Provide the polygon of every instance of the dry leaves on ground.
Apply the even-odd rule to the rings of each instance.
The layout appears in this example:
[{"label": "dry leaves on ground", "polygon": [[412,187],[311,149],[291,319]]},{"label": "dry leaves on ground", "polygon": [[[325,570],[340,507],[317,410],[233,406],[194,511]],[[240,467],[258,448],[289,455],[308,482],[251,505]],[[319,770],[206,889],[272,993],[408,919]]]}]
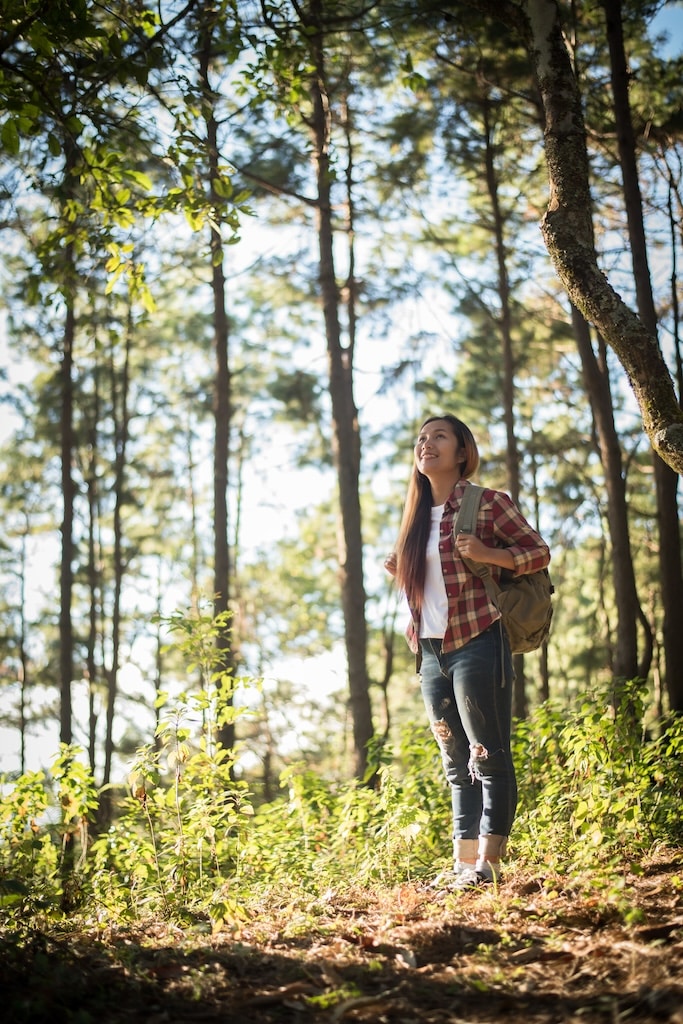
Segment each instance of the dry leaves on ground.
[{"label": "dry leaves on ground", "polygon": [[371,891],[348,888],[293,908],[283,901],[251,913],[248,922],[210,934],[202,922],[184,929],[157,921],[135,928],[33,933],[20,948],[6,936],[2,939],[0,973],[7,1021],[151,1024],[188,1024],[199,1021],[247,1024],[304,1024],[355,1022],[399,1024],[484,1024],[503,1020],[517,1024],[610,1024],[652,1021],[683,1024],[683,878],[679,863],[651,863],[642,875],[624,878],[624,888],[564,886],[518,873],[500,889],[461,894],[434,893],[421,883]]}]

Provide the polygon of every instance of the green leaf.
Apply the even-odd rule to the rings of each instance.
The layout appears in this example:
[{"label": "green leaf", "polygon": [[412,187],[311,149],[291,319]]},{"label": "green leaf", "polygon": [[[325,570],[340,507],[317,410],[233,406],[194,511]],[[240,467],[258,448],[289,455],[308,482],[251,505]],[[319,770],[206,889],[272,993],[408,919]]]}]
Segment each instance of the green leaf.
[{"label": "green leaf", "polygon": [[84,128],[84,123],[75,114],[66,120],[66,125],[69,131],[76,137],[80,136]]},{"label": "green leaf", "polygon": [[143,284],[140,288],[140,299],[145,310],[149,313],[155,312],[157,307],[152,294],[148,286]]},{"label": "green leaf", "polygon": [[133,181],[147,191],[151,191],[152,187],[152,181],[149,175],[143,172],[127,169],[125,175],[129,180]]},{"label": "green leaf", "polygon": [[11,118],[4,123],[0,132],[0,140],[5,151],[11,155],[17,155],[19,151],[20,145],[19,135],[16,120]]},{"label": "green leaf", "polygon": [[206,219],[206,215],[204,211],[195,211],[189,208],[185,208],[184,213],[188,223],[192,230],[197,231],[202,227]]},{"label": "green leaf", "polygon": [[214,190],[218,196],[229,199],[233,191],[231,183],[229,180],[222,178],[215,178],[212,183]]}]

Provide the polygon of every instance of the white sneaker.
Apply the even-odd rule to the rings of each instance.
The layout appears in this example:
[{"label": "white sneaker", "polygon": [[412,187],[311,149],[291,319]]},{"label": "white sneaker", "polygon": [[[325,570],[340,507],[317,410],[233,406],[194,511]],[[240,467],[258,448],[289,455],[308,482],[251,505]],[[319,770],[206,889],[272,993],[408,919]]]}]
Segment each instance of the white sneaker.
[{"label": "white sneaker", "polygon": [[467,870],[460,872],[457,878],[455,888],[461,890],[481,887],[492,884],[499,885],[502,881],[501,867],[499,863],[492,863],[485,860],[479,859],[474,867],[469,866]]},{"label": "white sneaker", "polygon": [[493,884],[494,880],[493,873],[482,871],[475,867],[470,867],[466,870],[461,872],[456,876],[454,884],[452,888],[458,891],[480,888],[487,885]]},{"label": "white sneaker", "polygon": [[456,861],[453,868],[445,870],[438,875],[429,884],[430,889],[442,891],[450,891],[458,888],[458,880],[463,874],[472,873],[475,869],[475,865],[471,863]]}]

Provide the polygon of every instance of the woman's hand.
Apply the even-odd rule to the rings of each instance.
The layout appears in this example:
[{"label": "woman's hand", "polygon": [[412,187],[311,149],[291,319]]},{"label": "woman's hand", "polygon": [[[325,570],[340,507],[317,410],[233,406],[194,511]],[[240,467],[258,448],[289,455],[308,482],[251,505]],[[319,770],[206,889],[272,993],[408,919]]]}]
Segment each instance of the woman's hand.
[{"label": "woman's hand", "polygon": [[397,568],[397,560],[395,552],[391,552],[384,561],[384,567],[387,572],[393,577],[395,577]]},{"label": "woman's hand", "polygon": [[461,533],[456,536],[456,547],[459,555],[472,561],[496,565],[513,570],[515,566],[513,554],[505,548],[493,548],[488,546],[480,539],[473,534]]},{"label": "woman's hand", "polygon": [[472,534],[463,533],[459,533],[456,538],[456,544],[457,550],[461,557],[480,562],[487,562],[490,550],[479,538]]}]

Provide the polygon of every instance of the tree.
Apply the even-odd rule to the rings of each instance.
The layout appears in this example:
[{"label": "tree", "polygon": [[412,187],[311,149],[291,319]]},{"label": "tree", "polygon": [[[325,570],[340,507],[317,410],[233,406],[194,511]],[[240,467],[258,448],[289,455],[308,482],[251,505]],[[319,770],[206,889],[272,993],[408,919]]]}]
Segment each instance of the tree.
[{"label": "tree", "polygon": [[612,663],[613,672],[618,677],[632,679],[638,675],[647,676],[652,655],[652,637],[645,619],[646,653],[642,661],[638,662],[638,651],[636,622],[643,618],[638,599],[629,533],[626,481],[620,444],[615,424],[609,377],[609,369],[604,342],[598,337],[598,355],[594,353],[590,325],[576,308],[572,307],[574,334],[581,359],[584,384],[590,403],[597,436],[599,453],[604,473],[607,498],[607,515],[611,545],[611,562],[617,612],[616,643]]},{"label": "tree", "polygon": [[[220,5],[202,4],[198,13],[198,71],[205,130],[205,153],[208,182],[208,199],[211,215],[208,226],[210,235],[211,287],[213,302],[213,334],[214,371],[213,386],[214,441],[213,477],[214,495],[214,616],[225,624],[217,633],[216,644],[223,670],[227,675],[233,675],[236,661],[231,627],[227,620],[234,588],[234,573],[231,564],[228,525],[228,501],[230,442],[233,416],[232,379],[229,351],[229,325],[226,304],[226,286],[223,226],[227,224],[233,232],[236,227],[235,215],[226,213],[226,195],[231,193],[221,169],[217,107],[219,99],[211,84],[210,73],[217,51],[226,45],[219,32],[225,13]],[[224,748],[231,751],[235,742],[235,730],[233,718],[228,714],[223,721],[219,717],[219,737]],[[233,704],[229,686],[225,694],[226,708]]]},{"label": "tree", "polygon": [[[68,241],[64,251],[64,264],[61,272],[65,312],[60,371],[61,396],[60,437],[60,452],[63,510],[61,527],[60,612],[59,622],[60,644],[60,742],[67,745],[72,743],[72,708],[71,689],[74,665],[72,609],[74,546],[73,530],[74,508],[76,489],[72,474],[72,461],[75,442],[74,436],[73,357],[76,329],[75,300],[75,243]],[[70,175],[73,168],[67,160],[65,174],[67,193],[71,185]]]},{"label": "tree", "polygon": [[614,349],[626,371],[641,411],[644,428],[656,453],[678,473],[683,473],[683,414],[675,394],[669,372],[652,331],[622,301],[599,268],[593,239],[587,154],[580,95],[564,41],[558,7],[555,0],[527,0],[520,7],[526,18],[525,34],[544,107],[546,151],[550,183],[550,202],[542,223],[542,232],[552,260],[571,300]]},{"label": "tree", "polygon": [[[612,671],[616,677],[631,679],[638,675],[647,678],[653,654],[652,630],[640,606],[630,540],[626,467],[616,423],[610,376],[610,361],[604,340],[598,335],[594,345],[591,326],[573,304],[571,310],[574,336],[581,361],[583,382],[593,418],[595,443],[604,473],[607,513],[606,517],[612,556],[610,560],[617,617],[614,642],[609,644]],[[609,105],[604,102],[604,92],[592,89],[589,76],[600,77],[604,74],[602,25],[594,25],[590,41],[597,38],[597,43],[589,47],[584,24],[574,8],[575,21],[570,26],[574,72],[583,92],[586,119],[594,139],[610,138],[613,121]],[[600,209],[600,200],[611,185],[610,169],[615,165],[612,154],[608,151],[603,165],[591,158],[591,169],[596,193],[603,177],[607,180],[594,204],[594,209]],[[645,638],[642,657],[638,657],[638,621],[642,623]],[[592,54],[589,65],[581,65],[582,46]]]},{"label": "tree", "polygon": [[361,452],[358,416],[353,393],[353,336],[345,347],[342,342],[337,277],[335,267],[332,188],[331,139],[331,109],[326,54],[326,35],[322,0],[312,0],[309,25],[313,72],[309,80],[312,104],[311,132],[316,171],[318,235],[320,253],[319,276],[328,350],[328,370],[333,422],[333,453],[338,476],[341,519],[339,538],[339,564],[349,680],[351,711],[356,759],[355,774],[363,779],[367,767],[368,745],[373,735],[373,729],[367,669],[367,627],[365,615],[366,599],[362,561],[363,550],[359,485]]},{"label": "tree", "polygon": [[[624,192],[638,310],[643,323],[653,337],[657,337],[657,318],[651,282],[636,153],[636,145],[629,98],[629,76],[624,44],[621,0],[603,0],[610,54],[612,91],[620,161],[624,185]],[[664,616],[663,631],[667,686],[673,711],[683,712],[683,634],[679,628],[680,610],[683,605],[683,580],[677,495],[678,479],[672,468],[655,453],[654,464],[657,498],[659,533],[659,556]]]},{"label": "tree", "polygon": [[[107,701],[104,758],[103,785],[107,788],[110,782],[114,744],[113,733],[120,664],[122,603],[122,594],[126,562],[124,555],[122,510],[126,500],[131,415],[130,402],[130,372],[131,350],[133,343],[134,319],[129,308],[124,329],[122,366],[118,374],[112,357],[111,364],[111,397],[114,443],[113,487],[114,493],[113,526],[113,585],[111,627],[111,661],[107,677]],[[101,806],[104,821],[109,821],[110,799],[103,799]]]},{"label": "tree", "polygon": [[521,34],[529,56],[543,104],[545,152],[549,178],[549,204],[541,223],[542,235],[556,271],[570,299],[616,353],[627,374],[640,410],[643,426],[654,450],[676,473],[683,473],[683,413],[676,397],[670,375],[655,336],[614,290],[598,263],[593,234],[587,148],[580,93],[563,36],[559,5],[554,0],[468,0],[468,4],[502,19]]},{"label": "tree", "polygon": [[[294,109],[309,139],[314,170],[315,196],[309,201],[315,210],[318,251],[317,271],[327,350],[327,373],[332,415],[332,450],[338,483],[340,515],[338,529],[339,571],[355,757],[355,774],[362,779],[367,771],[368,744],[374,734],[367,665],[366,595],[363,570],[363,546],[359,482],[361,458],[360,431],[354,393],[355,306],[350,306],[349,332],[344,340],[340,307],[340,286],[336,266],[335,198],[337,178],[333,130],[335,115],[335,90],[343,92],[342,108],[348,103],[348,90],[340,54],[335,54],[333,39],[356,20],[356,11],[314,0],[305,5],[293,4],[294,14],[291,24],[283,22],[283,11],[262,3],[263,20],[279,40],[279,52],[270,47],[270,59],[265,62],[269,76],[272,72],[282,90],[282,81],[290,83],[286,102],[281,93],[275,99]],[[352,249],[348,265],[353,269]],[[353,234],[346,232],[347,242]],[[345,198],[348,210],[348,189]]]}]

